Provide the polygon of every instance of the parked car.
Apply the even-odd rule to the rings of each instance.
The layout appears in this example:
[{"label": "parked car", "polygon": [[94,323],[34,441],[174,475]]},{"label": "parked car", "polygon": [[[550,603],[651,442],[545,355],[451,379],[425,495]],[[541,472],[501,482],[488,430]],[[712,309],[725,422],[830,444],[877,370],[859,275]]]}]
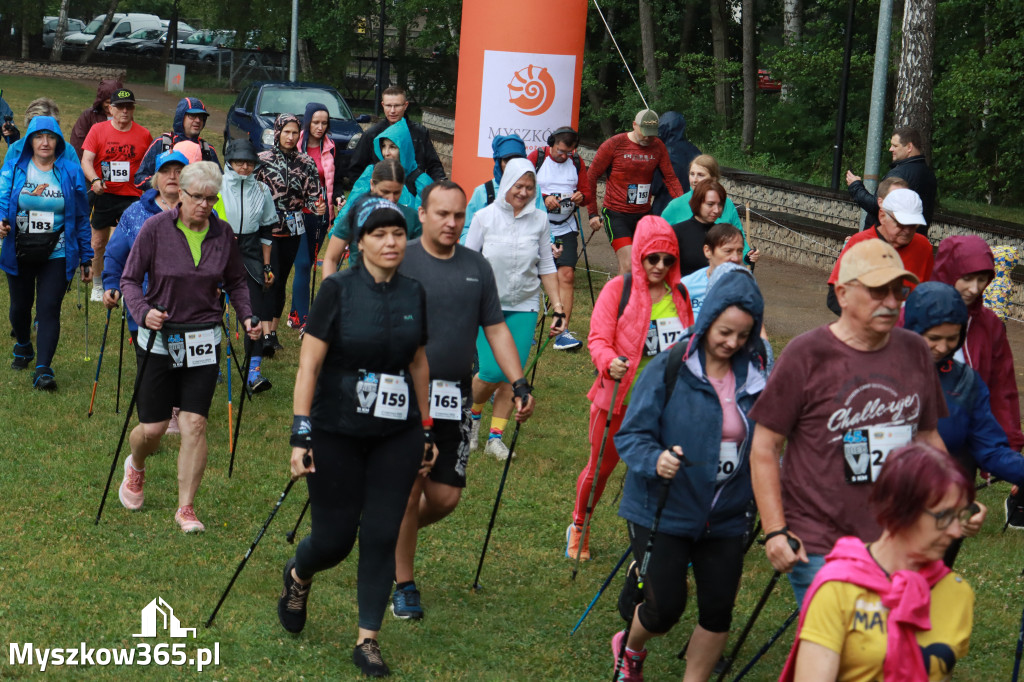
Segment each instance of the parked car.
[{"label": "parked car", "polygon": [[781,92],[782,86],[781,82],[772,78],[770,72],[765,69],[758,69],[758,90],[762,92],[775,93]]},{"label": "parked car", "polygon": [[[149,55],[162,53],[167,40],[168,28],[148,28],[137,31],[131,34],[126,38],[113,40],[104,47],[103,51],[112,53]],[[179,21],[178,36],[180,41],[192,35],[192,29]]]},{"label": "parked car", "polygon": [[[135,31],[146,28],[161,29],[161,21],[159,17],[153,14],[131,13],[114,13],[110,25],[99,46],[100,50],[116,38],[125,38]],[[85,48],[95,37],[102,27],[106,15],[99,15],[89,23],[82,32],[71,34],[66,37],[65,42],[69,47]]]},{"label": "parked car", "polygon": [[[52,48],[56,33],[59,21],[59,17],[51,16],[44,17],[42,39],[44,47],[48,48]],[[78,19],[68,18],[65,36],[84,31],[85,27],[85,23]]]},{"label": "parked car", "polygon": [[362,135],[362,128],[357,124],[369,121],[369,116],[364,114],[356,118],[339,92],[332,86],[318,83],[277,81],[261,81],[250,84],[239,94],[228,113],[224,136],[225,146],[231,139],[248,138],[259,152],[267,149],[274,144],[274,122],[279,114],[288,113],[303,117],[308,102],[320,102],[327,107],[330,118],[330,136],[340,152],[345,163]]},{"label": "parked car", "polygon": [[178,49],[179,58],[185,60],[201,61],[208,63],[216,63],[218,54],[223,54],[225,61],[229,58],[230,50],[225,46],[230,46],[235,38],[236,32],[231,30],[200,30],[190,36],[186,40],[179,42]]}]

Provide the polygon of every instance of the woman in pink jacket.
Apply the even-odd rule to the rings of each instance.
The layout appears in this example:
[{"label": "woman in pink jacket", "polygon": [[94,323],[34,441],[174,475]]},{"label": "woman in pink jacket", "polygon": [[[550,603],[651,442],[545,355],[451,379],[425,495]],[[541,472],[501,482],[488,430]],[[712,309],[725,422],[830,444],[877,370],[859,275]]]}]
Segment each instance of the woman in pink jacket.
[{"label": "woman in pink jacket", "polygon": [[[688,294],[680,282],[678,242],[670,225],[660,217],[648,216],[640,219],[633,241],[630,272],[609,281],[597,299],[592,316],[588,344],[598,375],[587,396],[591,403],[589,430],[590,458],[577,480],[573,518],[566,532],[567,540],[566,557],[575,560],[578,552],[582,560],[589,560],[589,528],[585,539],[583,533],[592,487],[595,491],[591,509],[599,500],[608,478],[619,460],[613,439],[622,422],[634,383],[651,358],[675,343],[694,321]],[[605,453],[601,457],[602,441]]]}]

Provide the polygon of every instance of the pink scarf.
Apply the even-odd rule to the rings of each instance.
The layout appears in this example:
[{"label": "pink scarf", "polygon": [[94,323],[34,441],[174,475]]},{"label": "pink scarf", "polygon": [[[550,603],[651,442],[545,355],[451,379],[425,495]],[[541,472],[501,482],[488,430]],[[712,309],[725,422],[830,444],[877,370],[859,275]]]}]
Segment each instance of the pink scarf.
[{"label": "pink scarf", "polygon": [[779,681],[790,682],[794,679],[796,658],[807,608],[820,585],[833,580],[851,583],[879,594],[883,604],[889,611],[887,626],[887,647],[883,670],[884,679],[911,682],[927,682],[928,676],[916,637],[916,631],[930,630],[930,592],[932,587],[951,571],[940,561],[936,561],[917,571],[898,571],[889,578],[873,559],[862,541],[855,537],[843,537],[838,540],[832,551],[826,558],[826,564],[817,574],[805,597],[795,641]]}]

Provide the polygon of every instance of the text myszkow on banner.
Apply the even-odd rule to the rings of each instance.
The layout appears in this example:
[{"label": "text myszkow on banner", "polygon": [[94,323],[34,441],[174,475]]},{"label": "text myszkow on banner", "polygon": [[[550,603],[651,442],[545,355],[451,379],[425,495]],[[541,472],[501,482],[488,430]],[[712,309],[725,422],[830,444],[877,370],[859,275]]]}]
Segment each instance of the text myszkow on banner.
[{"label": "text myszkow on banner", "polygon": [[524,140],[528,151],[545,146],[547,136],[557,128],[568,125],[577,127],[586,23],[587,0],[522,0],[511,13],[495,13],[493,3],[486,0],[465,0],[463,5],[455,131],[456,139],[453,154],[453,178],[468,190],[490,177],[493,166],[491,143],[495,136],[517,134]]}]

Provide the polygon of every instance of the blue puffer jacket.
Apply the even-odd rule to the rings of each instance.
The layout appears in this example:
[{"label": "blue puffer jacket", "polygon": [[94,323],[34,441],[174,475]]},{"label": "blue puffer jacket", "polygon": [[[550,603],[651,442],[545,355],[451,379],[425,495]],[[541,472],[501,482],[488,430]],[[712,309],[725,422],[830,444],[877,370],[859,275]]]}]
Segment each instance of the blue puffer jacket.
[{"label": "blue puffer jacket", "polygon": [[89,220],[90,209],[88,203],[86,182],[80,165],[68,159],[64,152],[67,146],[58,124],[54,118],[47,116],[37,116],[30,121],[20,157],[13,163],[5,165],[0,173],[0,219],[7,220],[12,227],[0,249],[0,269],[11,275],[19,275],[15,250],[17,199],[26,181],[28,165],[32,157],[32,135],[38,131],[48,131],[58,136],[54,169],[59,173],[62,191],[65,201],[64,215],[66,278],[70,281],[82,261],[93,258]]},{"label": "blue puffer jacket", "polygon": [[[1011,448],[1004,431],[992,414],[988,388],[975,370],[952,358],[952,353],[938,362],[937,368],[950,416],[938,420],[938,430],[948,450],[962,465],[972,481],[979,467],[1002,479],[1018,485],[1024,485],[1024,456]],[[968,310],[961,297],[952,286],[934,281],[920,284],[907,300],[904,315],[906,329],[921,334],[936,326],[947,323],[961,325],[960,342],[957,347],[963,344],[968,317]]]},{"label": "blue puffer jacket", "polygon": [[[105,251],[103,273],[103,287],[105,291],[113,289],[119,291],[121,276],[130,251],[143,224],[147,219],[163,211],[156,201],[158,194],[157,189],[149,189],[135,202],[126,209],[114,230]],[[131,330],[136,330],[138,326],[126,308],[128,324]],[[145,282],[142,289],[146,291],[147,287]]]},{"label": "blue puffer jacket", "polygon": [[[661,452],[679,444],[690,464],[681,467],[671,484],[668,501],[662,514],[659,531],[689,539],[737,537],[746,534],[753,511],[749,456],[754,424],[745,418],[766,383],[758,362],[754,363],[756,345],[762,322],[764,305],[762,295],[749,271],[728,271],[709,291],[699,320],[676,345],[685,349],[672,395],[666,406],[665,370],[671,350],[655,356],[637,381],[624,421],[614,440],[620,456],[628,466],[619,516],[647,528],[651,528],[663,480],[656,475],[656,462]],[[737,403],[746,423],[747,434],[739,449],[739,466],[722,484],[716,484],[722,429],[722,412],[717,393],[705,376],[703,339],[711,325],[726,308],[735,304],[755,317],[749,341],[732,358]]]}]

